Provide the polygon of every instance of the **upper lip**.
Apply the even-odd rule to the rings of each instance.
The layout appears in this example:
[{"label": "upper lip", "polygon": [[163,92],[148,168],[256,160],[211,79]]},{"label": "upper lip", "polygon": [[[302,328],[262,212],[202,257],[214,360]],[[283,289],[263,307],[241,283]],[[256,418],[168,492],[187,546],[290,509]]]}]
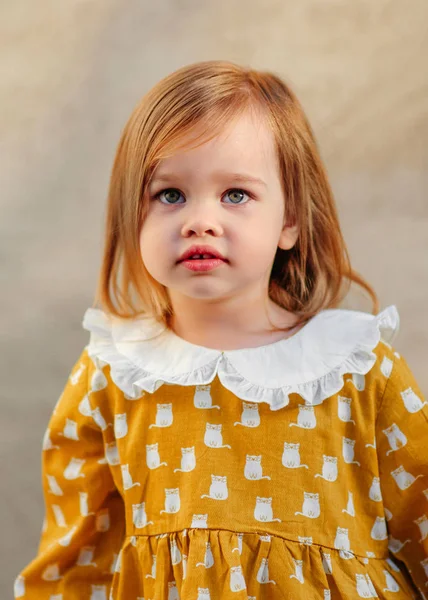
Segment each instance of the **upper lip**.
[{"label": "upper lip", "polygon": [[193,245],[183,253],[179,259],[179,263],[180,262],[196,254],[210,254],[214,256],[223,260],[226,260],[224,256],[218,251],[214,248],[210,246],[206,245]]}]

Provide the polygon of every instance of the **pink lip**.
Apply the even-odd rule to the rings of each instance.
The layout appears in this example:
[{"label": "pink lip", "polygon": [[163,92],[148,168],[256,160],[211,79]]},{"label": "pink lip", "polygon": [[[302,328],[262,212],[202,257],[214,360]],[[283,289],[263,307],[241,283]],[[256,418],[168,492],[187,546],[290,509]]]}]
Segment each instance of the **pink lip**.
[{"label": "pink lip", "polygon": [[216,249],[210,246],[206,245],[193,245],[187,250],[182,254],[178,262],[181,262],[194,255],[199,254],[201,255],[206,254],[210,254],[219,259],[226,260]]},{"label": "pink lip", "polygon": [[226,262],[222,259],[218,258],[213,258],[211,259],[192,259],[181,261],[180,264],[181,264],[190,270],[195,271],[203,272],[210,271],[220,266]]}]

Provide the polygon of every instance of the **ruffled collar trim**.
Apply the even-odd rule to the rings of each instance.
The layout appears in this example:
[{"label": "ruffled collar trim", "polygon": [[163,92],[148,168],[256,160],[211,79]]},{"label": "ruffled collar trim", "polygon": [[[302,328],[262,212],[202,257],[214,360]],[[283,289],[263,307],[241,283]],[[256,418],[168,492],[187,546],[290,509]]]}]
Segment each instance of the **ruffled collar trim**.
[{"label": "ruffled collar trim", "polygon": [[196,345],[183,339],[151,317],[141,317],[129,321],[110,315],[99,309],[89,308],[84,315],[83,328],[90,332],[90,341],[86,348],[89,355],[99,368],[110,364],[111,379],[129,400],[140,398],[146,392],[153,393],[163,384],[191,386],[211,384],[217,374],[224,387],[243,400],[269,404],[273,411],[289,404],[289,393],[299,394],[307,404],[319,404],[343,388],[345,374],[365,375],[377,361],[374,349],[381,340],[392,343],[399,329],[399,315],[396,307],[392,304],[377,315],[344,309],[327,309],[320,312],[295,334],[288,338],[260,347],[223,351]]}]

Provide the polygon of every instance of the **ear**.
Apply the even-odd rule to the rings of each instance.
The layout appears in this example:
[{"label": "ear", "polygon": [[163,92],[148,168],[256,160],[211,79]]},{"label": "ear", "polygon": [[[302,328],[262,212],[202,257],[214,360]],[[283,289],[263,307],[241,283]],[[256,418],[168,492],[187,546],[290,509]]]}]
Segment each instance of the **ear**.
[{"label": "ear", "polygon": [[289,225],[285,224],[281,233],[280,238],[278,243],[278,247],[284,250],[288,250],[292,248],[295,244],[298,238],[298,233],[299,233],[297,224]]}]

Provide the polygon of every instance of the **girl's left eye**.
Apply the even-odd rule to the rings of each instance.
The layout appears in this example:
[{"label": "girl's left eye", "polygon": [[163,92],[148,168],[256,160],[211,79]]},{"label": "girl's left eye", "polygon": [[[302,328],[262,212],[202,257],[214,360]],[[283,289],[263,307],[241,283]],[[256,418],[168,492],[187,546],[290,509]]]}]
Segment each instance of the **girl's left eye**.
[{"label": "girl's left eye", "polygon": [[[172,188],[168,188],[159,192],[152,197],[152,200],[160,200],[162,195],[172,192],[178,193],[180,196],[181,194],[178,189]],[[229,194],[235,194],[237,193],[242,195],[247,196],[247,198],[251,199],[251,195],[244,190],[238,189],[232,188],[234,189],[228,190],[225,194],[225,196]],[[246,204],[249,202],[240,202],[240,203],[232,201],[232,206],[233,204],[237,205]],[[171,205],[177,204],[177,202],[161,202],[162,204]],[[238,200],[239,202],[239,197]]]}]

